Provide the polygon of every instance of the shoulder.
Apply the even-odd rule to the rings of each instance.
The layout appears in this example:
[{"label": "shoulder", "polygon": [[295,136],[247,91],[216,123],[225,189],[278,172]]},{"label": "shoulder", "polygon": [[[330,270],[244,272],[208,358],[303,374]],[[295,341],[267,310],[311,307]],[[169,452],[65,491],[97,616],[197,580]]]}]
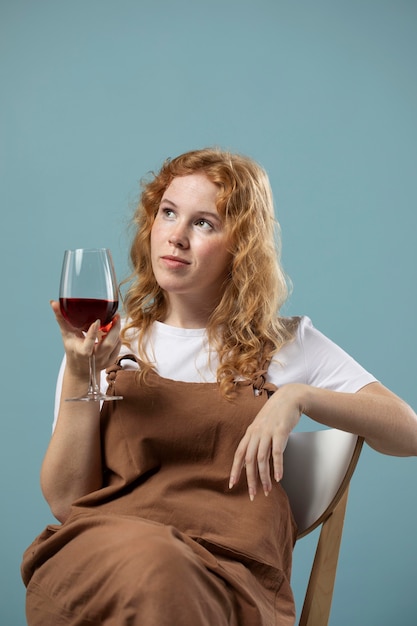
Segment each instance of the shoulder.
[{"label": "shoulder", "polygon": [[276,385],[279,380],[280,385],[290,382],[301,382],[315,386],[343,391],[354,392],[369,382],[374,382],[375,378],[358,363],[342,348],[316,328],[308,316],[304,316],[296,318],[292,318],[296,324],[292,340],[287,343],[275,354],[267,374]]},{"label": "shoulder", "polygon": [[278,386],[291,382],[306,382],[306,371],[304,341],[306,331],[306,327],[313,327],[310,318],[303,316],[295,316],[293,317],[280,318],[280,322],[285,332],[289,338],[283,345],[274,355],[268,369],[268,379]]},{"label": "shoulder", "polygon": [[291,346],[296,349],[301,349],[305,341],[317,334],[321,335],[314,326],[310,318],[304,315],[305,316],[300,316],[284,317],[280,318],[280,322],[288,338],[288,339],[279,350],[276,354],[281,354],[287,350]]},{"label": "shoulder", "polygon": [[292,317],[282,319],[282,322],[291,335],[292,339],[287,343],[283,347],[278,353],[279,354],[292,346],[292,353],[296,350],[302,351],[306,357],[310,353],[316,353],[319,349],[327,350],[333,350],[331,349],[341,350],[341,348],[315,326],[310,317],[305,315]]}]

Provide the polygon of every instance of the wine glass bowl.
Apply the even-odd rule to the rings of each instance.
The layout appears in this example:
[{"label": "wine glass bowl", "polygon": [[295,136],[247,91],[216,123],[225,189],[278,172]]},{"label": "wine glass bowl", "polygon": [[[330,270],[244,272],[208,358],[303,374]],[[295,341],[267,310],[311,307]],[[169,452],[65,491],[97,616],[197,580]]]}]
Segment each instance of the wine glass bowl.
[{"label": "wine glass bowl", "polygon": [[[90,326],[100,319],[100,330],[105,333],[110,329],[112,321],[118,309],[118,289],[114,267],[110,250],[105,248],[93,249],[79,249],[65,251],[61,275],[59,298],[60,307],[63,317],[76,329],[87,332]],[[111,396],[101,393],[96,379],[95,364],[95,355],[94,350],[89,359],[90,371],[90,378],[88,390],[85,396],[74,398],[68,398],[67,400],[101,401],[121,399],[121,396]]]},{"label": "wine glass bowl", "polygon": [[112,301],[96,298],[72,298],[60,297],[60,308],[64,317],[73,327],[81,330],[87,332],[88,328],[98,319],[100,320],[100,330],[105,330],[110,326],[118,307],[118,301]]}]

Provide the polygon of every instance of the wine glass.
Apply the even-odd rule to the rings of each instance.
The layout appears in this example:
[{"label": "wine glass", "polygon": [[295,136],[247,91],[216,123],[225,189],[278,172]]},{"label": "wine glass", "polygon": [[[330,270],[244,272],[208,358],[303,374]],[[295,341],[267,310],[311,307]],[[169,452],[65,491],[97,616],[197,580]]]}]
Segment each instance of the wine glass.
[{"label": "wine glass", "polygon": [[[118,308],[118,288],[111,253],[108,249],[81,249],[65,250],[61,275],[59,298],[61,312],[64,317],[73,327],[86,332],[93,323],[98,319],[100,320],[100,331],[107,332]],[[95,354],[94,349],[89,358],[89,386],[85,396],[65,399],[73,401],[102,401],[123,399],[121,396],[112,396],[101,393],[96,377]]]}]

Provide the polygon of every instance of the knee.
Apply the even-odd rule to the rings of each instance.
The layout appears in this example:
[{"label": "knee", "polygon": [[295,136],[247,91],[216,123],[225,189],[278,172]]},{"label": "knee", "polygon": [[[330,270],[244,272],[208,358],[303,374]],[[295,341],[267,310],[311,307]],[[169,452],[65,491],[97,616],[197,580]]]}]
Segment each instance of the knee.
[{"label": "knee", "polygon": [[191,549],[183,541],[180,534],[171,528],[162,526],[155,532],[149,532],[142,538],[141,545],[136,547],[135,552],[136,558],[140,560],[143,566],[150,571],[157,572],[159,579],[166,577],[172,585],[177,580],[183,581],[188,572],[194,572],[196,565],[196,557]]}]

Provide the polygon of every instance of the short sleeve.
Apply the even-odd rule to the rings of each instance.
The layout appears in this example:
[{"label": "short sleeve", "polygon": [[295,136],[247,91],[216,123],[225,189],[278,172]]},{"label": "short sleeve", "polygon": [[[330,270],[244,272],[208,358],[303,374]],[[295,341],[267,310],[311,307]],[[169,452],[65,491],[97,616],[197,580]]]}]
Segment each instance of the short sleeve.
[{"label": "short sleeve", "polygon": [[314,327],[310,319],[305,316],[300,318],[295,338],[281,349],[274,357],[268,370],[268,380],[278,386],[294,382],[302,383],[331,390],[354,393],[369,383],[376,382],[376,378],[364,368],[344,350]]}]

